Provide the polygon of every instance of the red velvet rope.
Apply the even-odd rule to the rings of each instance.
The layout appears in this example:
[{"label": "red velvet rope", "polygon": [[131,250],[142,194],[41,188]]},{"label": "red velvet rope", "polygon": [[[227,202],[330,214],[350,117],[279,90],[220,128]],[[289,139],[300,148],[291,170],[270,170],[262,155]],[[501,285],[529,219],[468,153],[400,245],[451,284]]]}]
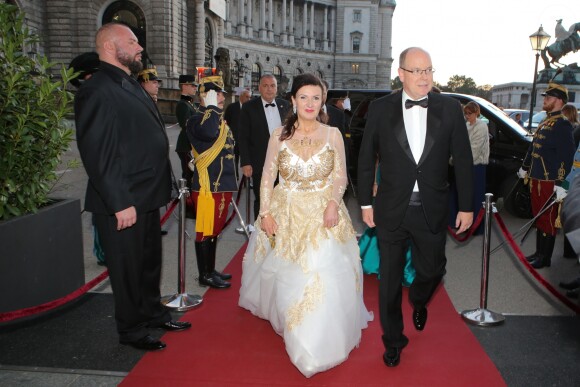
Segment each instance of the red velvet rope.
[{"label": "red velvet rope", "polygon": [[525,266],[532,276],[536,278],[549,292],[577,314],[580,314],[580,307],[571,301],[557,290],[538,273],[525,258],[525,256],[511,234],[508,230],[498,213],[494,213],[494,216],[504,236],[521,263]]},{"label": "red velvet rope", "polygon": [[0,322],[5,322],[25,317],[33,314],[37,314],[43,312],[56,308],[79,297],[108,277],[108,270],[105,270],[104,272],[80,288],[61,298],[39,305],[5,313],[0,313]]},{"label": "red velvet rope", "polygon": [[171,214],[176,207],[180,201],[179,197],[177,197],[170,203],[169,207],[165,213],[161,218],[160,223],[162,227],[164,224],[168,219],[171,215]]},{"label": "red velvet rope", "polygon": [[451,236],[456,240],[460,242],[464,242],[465,241],[472,236],[475,231],[478,228],[484,217],[485,212],[483,208],[481,208],[475,220],[469,230],[464,234],[460,236],[456,233],[454,232],[452,228],[448,226],[448,231]]}]

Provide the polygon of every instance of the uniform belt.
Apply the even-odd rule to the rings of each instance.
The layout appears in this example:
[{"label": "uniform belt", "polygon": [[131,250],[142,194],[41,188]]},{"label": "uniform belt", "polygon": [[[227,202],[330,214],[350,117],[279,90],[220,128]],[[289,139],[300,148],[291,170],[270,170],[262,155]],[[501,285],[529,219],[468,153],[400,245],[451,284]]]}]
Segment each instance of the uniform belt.
[{"label": "uniform belt", "polygon": [[418,192],[412,192],[412,194],[409,201],[409,206],[420,206],[422,205],[420,193]]}]

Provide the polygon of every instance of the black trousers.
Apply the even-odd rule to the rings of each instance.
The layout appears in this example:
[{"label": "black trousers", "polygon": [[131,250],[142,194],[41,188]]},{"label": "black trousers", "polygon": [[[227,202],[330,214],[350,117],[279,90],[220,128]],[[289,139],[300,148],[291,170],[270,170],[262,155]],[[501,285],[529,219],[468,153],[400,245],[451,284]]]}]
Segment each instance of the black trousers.
[{"label": "black trousers", "polygon": [[115,216],[95,214],[95,225],[100,236],[107,263],[115,304],[115,318],[120,341],[135,341],[147,335],[149,326],[156,326],[171,320],[171,316],[166,308],[160,302],[160,282],[162,255],[160,218],[159,209],[143,214],[138,214],[136,224],[129,228],[117,232],[117,220]]},{"label": "black trousers", "polygon": [[402,284],[406,250],[408,246],[408,238],[412,240],[411,259],[416,271],[416,277],[409,290],[409,300],[413,306],[418,308],[426,306],[445,273],[446,260],[445,253],[446,233],[444,229],[434,234],[430,230],[423,212],[423,207],[409,205],[401,225],[393,232],[377,226],[377,232],[380,254],[379,312],[383,334],[383,342],[386,348],[391,347],[403,347],[408,343],[408,339],[403,333],[404,328],[401,304],[402,300]]}]

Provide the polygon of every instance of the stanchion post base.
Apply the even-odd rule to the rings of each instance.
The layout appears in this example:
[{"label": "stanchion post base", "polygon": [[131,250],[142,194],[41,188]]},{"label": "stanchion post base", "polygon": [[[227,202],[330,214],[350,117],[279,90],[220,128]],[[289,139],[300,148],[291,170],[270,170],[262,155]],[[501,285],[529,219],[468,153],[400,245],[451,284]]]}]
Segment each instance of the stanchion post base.
[{"label": "stanchion post base", "polygon": [[172,296],[166,296],[161,299],[161,303],[167,307],[179,311],[185,311],[193,308],[199,306],[203,302],[203,298],[198,295],[190,295],[186,293],[181,294],[176,294]]},{"label": "stanchion post base", "polygon": [[505,317],[501,314],[482,308],[477,309],[462,311],[461,315],[463,319],[468,323],[473,325],[484,326],[495,326],[504,323]]}]

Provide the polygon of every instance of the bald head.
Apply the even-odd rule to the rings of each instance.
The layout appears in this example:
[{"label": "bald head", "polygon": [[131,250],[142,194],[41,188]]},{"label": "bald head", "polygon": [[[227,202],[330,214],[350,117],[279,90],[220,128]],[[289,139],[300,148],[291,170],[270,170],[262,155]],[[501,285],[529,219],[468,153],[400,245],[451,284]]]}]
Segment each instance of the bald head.
[{"label": "bald head", "polygon": [[139,44],[135,35],[128,26],[118,23],[109,23],[104,25],[97,31],[96,38],[96,50],[101,61],[106,62],[122,69],[128,73],[137,73],[142,70],[141,55],[143,49]]}]

